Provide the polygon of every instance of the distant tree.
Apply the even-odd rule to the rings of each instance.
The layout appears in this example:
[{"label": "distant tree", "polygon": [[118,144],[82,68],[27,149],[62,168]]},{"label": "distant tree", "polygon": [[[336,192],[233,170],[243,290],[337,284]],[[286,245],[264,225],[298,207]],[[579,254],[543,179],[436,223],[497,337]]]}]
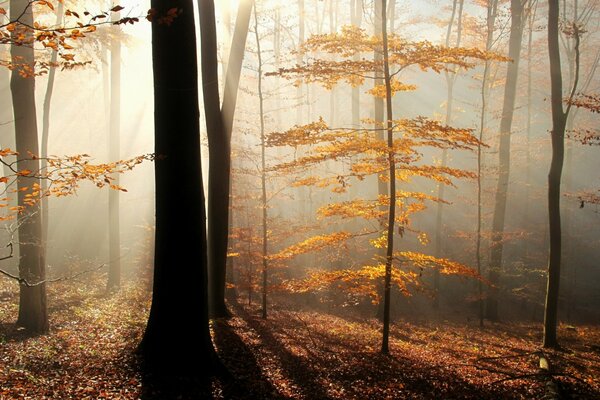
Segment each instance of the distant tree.
[{"label": "distant tree", "polygon": [[263,85],[263,62],[260,36],[259,32],[258,15],[256,8],[254,9],[254,31],[255,35],[258,64],[258,85],[257,89],[259,101],[260,136],[261,156],[261,189],[262,229],[262,318],[267,318],[268,273],[268,220],[266,176],[267,172],[266,167],[265,119]]},{"label": "distant tree", "polygon": [[[44,97],[42,116],[42,133],[40,153],[41,159],[41,169],[45,170],[47,167],[48,146],[50,133],[50,114],[56,71],[56,65],[58,58],[58,50],[51,49],[50,67],[48,73],[48,78],[46,90]],[[48,196],[42,197],[41,211],[42,215],[42,239],[44,255],[44,259],[47,263],[46,251],[47,253],[47,241],[49,217],[48,202]],[[56,11],[56,25],[60,27],[64,14],[64,2],[59,2]],[[47,181],[42,179],[41,184],[42,193],[47,192]]]},{"label": "distant tree", "polygon": [[[119,26],[115,26],[115,37],[111,37],[110,48],[110,111],[109,136],[108,140],[109,146],[109,161],[120,160],[120,135],[121,113],[121,40],[117,35],[121,30]],[[108,195],[108,225],[109,265],[107,287],[109,291],[119,290],[121,283],[120,214],[120,204],[119,206],[120,195],[120,191],[110,191]],[[117,174],[114,178],[117,186],[119,183],[119,178]],[[120,18],[120,12],[117,12],[116,18]]]},{"label": "distant tree", "polygon": [[517,88],[518,74],[524,25],[523,15],[525,6],[529,0],[511,0],[510,10],[511,20],[508,54],[510,61],[507,68],[502,111],[500,123],[499,165],[498,179],[495,197],[492,231],[492,237],[489,273],[489,280],[493,285],[487,298],[486,313],[487,319],[498,320],[498,303],[496,293],[499,284],[502,267],[502,258],[504,238],[503,238],[506,215],[510,167],[510,146]]},{"label": "distant tree", "polygon": [[[155,150],[157,157],[155,168],[156,198],[156,220],[154,278],[151,310],[140,349],[145,361],[152,367],[166,374],[209,374],[216,359],[208,324],[206,219],[201,168],[197,61],[193,4],[191,0],[153,0],[151,4],[153,10],[152,37],[155,117]],[[201,31],[214,30],[214,9],[212,1],[200,2]],[[176,16],[166,24],[164,19],[173,9]],[[185,221],[185,235],[181,230],[181,221]],[[206,53],[206,57],[216,57],[216,53]]]}]

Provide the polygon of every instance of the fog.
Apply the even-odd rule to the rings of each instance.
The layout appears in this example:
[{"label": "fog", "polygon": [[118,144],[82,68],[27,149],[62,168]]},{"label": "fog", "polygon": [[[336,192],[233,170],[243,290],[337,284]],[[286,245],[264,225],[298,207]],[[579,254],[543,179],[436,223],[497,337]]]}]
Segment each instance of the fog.
[{"label": "fog", "polygon": [[[393,324],[447,322],[469,326],[520,323],[541,328],[545,320],[551,231],[549,226],[548,179],[553,152],[552,141],[553,117],[548,38],[548,4],[536,0],[523,1],[517,60],[507,57],[514,32],[510,1],[387,1],[388,60],[374,47],[383,45],[375,0],[303,0],[291,2],[256,0],[249,23],[231,135],[230,220],[219,219],[206,203],[208,222],[228,229],[226,303],[237,319],[244,313],[286,319],[279,314],[310,312],[366,321],[384,321],[386,312]],[[101,24],[58,54],[73,54],[83,66],[55,69],[49,117],[48,156],[59,159],[85,154],[91,164],[106,164],[154,154],[154,91],[151,23],[145,19],[151,2],[126,1],[119,17],[139,18],[134,24]],[[600,1],[559,1],[563,107],[568,110],[560,203],[562,250],[558,312],[559,328],[597,327],[600,322],[600,184],[598,148],[598,113],[568,103],[582,95],[597,95],[600,90]],[[118,216],[122,293],[143,285],[142,320],[148,313],[154,257],[155,207],[155,162],[146,160],[119,175],[120,191],[82,179],[78,188],[67,196],[48,195],[47,226],[44,261],[48,286],[55,281],[70,288],[95,288],[81,296],[102,293],[112,264],[109,236],[109,193],[118,192]],[[21,255],[18,231],[20,222],[13,198],[2,205],[0,268],[4,272],[2,293],[17,295]],[[221,0],[215,2],[220,98],[236,48],[233,39],[243,1]],[[10,82],[13,71],[1,66],[0,148],[15,150],[15,125]],[[109,155],[112,88],[111,43],[120,42],[120,90],[119,157]],[[202,93],[200,29],[196,21],[200,106],[200,135],[204,193],[209,196],[209,156],[222,157],[209,147]],[[38,67],[34,82],[39,145],[49,74]],[[8,169],[16,157],[6,155],[2,188],[7,197],[13,196],[19,172]],[[211,236],[208,232],[208,286],[197,289],[214,301]],[[67,10],[104,13],[103,4],[64,3]],[[34,43],[35,60],[49,61],[53,49]],[[396,205],[390,208],[390,159],[394,162]],[[55,14],[49,8],[39,12],[39,20],[53,27]],[[503,171],[509,171],[504,204],[499,184]],[[508,95],[513,77],[516,81],[514,105]],[[173,180],[183,182],[191,171],[182,170]],[[392,94],[388,132],[386,96]],[[180,235],[187,235],[189,220],[182,219]],[[1,57],[10,60],[10,45],[4,44]],[[489,25],[491,3],[496,5],[493,24]],[[389,213],[393,207],[396,215],[390,231]],[[501,148],[501,137],[508,137],[509,149]],[[515,75],[511,78],[510,66],[519,64]],[[501,125],[508,121],[508,130],[501,136]],[[77,20],[67,15],[65,27]],[[510,161],[501,169],[503,153]],[[392,279],[386,295],[384,279]],[[373,96],[374,84],[383,95]]]}]

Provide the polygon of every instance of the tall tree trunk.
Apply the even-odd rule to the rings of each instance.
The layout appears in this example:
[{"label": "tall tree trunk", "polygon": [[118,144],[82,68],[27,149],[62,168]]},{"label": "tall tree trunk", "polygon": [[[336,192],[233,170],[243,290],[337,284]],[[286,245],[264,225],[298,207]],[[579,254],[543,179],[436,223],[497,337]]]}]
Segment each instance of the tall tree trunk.
[{"label": "tall tree trunk", "polygon": [[[239,83],[253,0],[245,0],[240,2],[225,80],[222,109],[220,107],[218,77],[218,64],[216,60],[202,61],[202,73],[205,116],[209,146],[208,219],[208,258],[210,282],[209,288],[211,311],[213,317],[228,317],[229,313],[225,304],[226,270],[228,243],[228,225],[222,221],[229,221],[231,154],[231,137]],[[216,50],[216,35],[211,32],[209,37],[201,36],[202,44]]]},{"label": "tall tree trunk", "polygon": [[262,318],[267,319],[268,271],[268,230],[266,184],[265,133],[264,104],[264,100],[262,84],[263,64],[260,38],[258,30],[258,16],[255,8],[255,21],[254,28],[257,47],[258,67],[258,86],[259,108],[260,130],[261,152],[261,197],[262,219]]},{"label": "tall tree trunk", "polygon": [[[563,89],[559,42],[559,0],[549,0],[548,23],[548,43],[551,79],[552,130],[551,132],[552,154],[550,169],[548,177],[548,206],[550,245],[548,268],[548,280],[545,307],[543,343],[543,347],[558,347],[557,337],[558,307],[561,264],[562,240],[560,206],[561,181],[564,158],[564,133],[571,105],[568,105],[566,110],[563,109]],[[574,25],[575,33],[576,71],[570,96],[571,100],[576,92],[579,76],[579,35],[578,28]]]},{"label": "tall tree trunk", "polygon": [[[142,354],[148,365],[164,374],[205,375],[213,371],[215,356],[208,325],[206,222],[201,167],[197,61],[193,6],[192,0],[152,0],[151,7],[162,16],[173,6],[182,11],[170,26],[153,22],[152,28],[155,118],[155,148],[156,220],[154,278],[151,311],[141,347]],[[212,0],[199,3],[202,33],[209,37],[215,37],[214,10]],[[204,47],[202,60],[216,66],[216,47]],[[185,235],[181,231],[181,221],[186,223]]]},{"label": "tall tree trunk", "polygon": [[511,0],[511,25],[508,55],[511,60],[508,65],[500,127],[499,164],[498,180],[495,198],[495,204],[492,228],[492,240],[490,260],[489,280],[495,287],[490,290],[486,306],[486,317],[492,320],[498,320],[498,302],[497,295],[502,266],[502,258],[504,242],[504,232],[510,168],[510,146],[511,132],[515,103],[519,64],[524,24],[522,20],[523,8],[523,0]]},{"label": "tall tree trunk", "polygon": [[[120,125],[121,119],[120,115],[121,103],[121,98],[120,94],[121,88],[121,42],[118,36],[120,30],[116,31],[117,37],[111,38],[110,61],[111,66],[110,81],[110,108],[109,153],[109,161],[114,162],[120,159]],[[108,217],[109,229],[108,233],[109,239],[109,265],[107,287],[108,291],[114,291],[120,289],[121,279],[120,224],[120,211],[119,204],[120,194],[119,190],[109,190]],[[114,185],[119,185],[119,173],[112,176]],[[120,18],[120,12],[116,17]],[[118,26],[112,28],[118,29]]]},{"label": "tall tree trunk", "polygon": [[[33,184],[39,184],[39,179],[20,175],[17,180],[18,196],[18,205],[24,207],[24,211],[17,216],[20,254],[19,267],[19,276],[35,286],[30,287],[22,284],[20,288],[20,297],[18,319],[17,324],[34,333],[46,333],[49,328],[46,298],[46,284],[42,283],[45,279],[45,263],[43,259],[42,226],[39,205],[29,206],[25,203],[26,188],[31,188]],[[30,153],[39,156],[38,134],[36,116],[35,93],[35,77],[25,78],[15,71],[11,75],[10,83],[15,127],[16,151],[23,155]],[[34,70],[34,52],[32,47],[27,45],[11,45],[11,60],[14,65],[26,66]],[[13,19],[20,15],[20,21],[29,26],[33,26],[33,14],[29,2],[25,0],[10,0],[10,11]],[[17,169],[22,170],[29,170],[36,174],[40,167],[39,160],[26,157],[17,162]],[[21,27],[17,27],[11,34],[16,41],[20,35],[24,35],[25,41],[32,40],[31,32],[23,31]]]},{"label": "tall tree trunk", "polygon": [[383,43],[383,55],[384,77],[386,92],[387,124],[386,123],[387,139],[389,174],[389,203],[387,229],[386,261],[385,266],[384,289],[383,335],[381,351],[384,355],[389,353],[390,302],[391,288],[391,279],[393,263],[394,241],[395,214],[396,202],[396,180],[394,151],[393,144],[393,122],[391,80],[389,67],[388,46],[386,7],[386,0],[380,0],[382,15],[381,31]]}]

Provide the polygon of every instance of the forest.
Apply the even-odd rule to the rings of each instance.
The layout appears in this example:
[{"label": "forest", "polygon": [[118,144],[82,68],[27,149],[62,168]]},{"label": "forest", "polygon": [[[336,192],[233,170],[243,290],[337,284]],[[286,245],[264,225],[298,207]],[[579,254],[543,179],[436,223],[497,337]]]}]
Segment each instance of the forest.
[{"label": "forest", "polygon": [[4,0],[0,8],[0,399],[600,399],[600,54],[600,0],[158,0],[142,1]]}]

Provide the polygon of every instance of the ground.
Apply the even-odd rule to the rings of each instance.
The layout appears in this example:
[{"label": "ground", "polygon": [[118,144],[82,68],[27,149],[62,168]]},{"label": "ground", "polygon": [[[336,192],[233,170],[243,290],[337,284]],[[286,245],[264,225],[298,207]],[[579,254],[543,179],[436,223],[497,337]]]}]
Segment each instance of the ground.
[{"label": "ground", "polygon": [[[217,351],[232,377],[183,384],[189,388],[181,398],[296,399],[503,399],[531,399],[544,397],[548,379],[538,372],[540,324],[514,323],[487,324],[482,330],[473,322],[403,320],[393,325],[389,356],[379,354],[380,324],[375,320],[360,319],[348,313],[319,313],[275,305],[266,321],[261,318],[257,308],[234,304],[232,319],[213,321],[212,328]],[[151,399],[170,398],[155,383],[140,373],[135,350],[142,336],[149,305],[149,285],[128,283],[119,294],[105,295],[103,281],[99,278],[91,282],[63,282],[52,284],[49,290],[51,333],[45,336],[33,337],[14,327],[18,296],[16,284],[7,280],[0,281],[0,399]],[[565,397],[587,399],[600,398],[600,326],[562,326],[559,333],[563,347],[561,351],[543,351],[553,364],[554,378]]]}]

